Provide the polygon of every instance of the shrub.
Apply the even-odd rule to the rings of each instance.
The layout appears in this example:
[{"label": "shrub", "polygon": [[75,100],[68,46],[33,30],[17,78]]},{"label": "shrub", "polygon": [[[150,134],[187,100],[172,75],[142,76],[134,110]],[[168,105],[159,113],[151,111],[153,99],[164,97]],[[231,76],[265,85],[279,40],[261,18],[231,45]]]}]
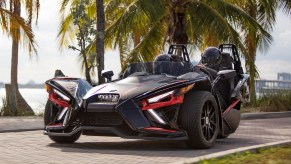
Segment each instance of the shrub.
[{"label": "shrub", "polygon": [[264,94],[259,97],[258,98],[255,104],[248,104],[245,106],[243,107],[245,108],[244,110],[248,112],[256,111],[271,112],[287,111],[291,111],[291,94],[290,90],[289,92],[284,91],[286,92],[270,93],[268,93]]}]

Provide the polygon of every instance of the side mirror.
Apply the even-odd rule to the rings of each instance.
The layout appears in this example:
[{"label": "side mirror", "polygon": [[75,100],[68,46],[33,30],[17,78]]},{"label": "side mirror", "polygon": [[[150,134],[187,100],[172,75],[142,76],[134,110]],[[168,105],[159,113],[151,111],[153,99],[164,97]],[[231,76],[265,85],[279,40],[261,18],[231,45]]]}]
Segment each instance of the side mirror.
[{"label": "side mirror", "polygon": [[55,74],[54,77],[65,77],[65,76],[61,70],[55,70]]},{"label": "side mirror", "polygon": [[234,70],[221,70],[223,71],[219,71],[217,75],[221,78],[223,79],[227,79],[232,78],[236,75],[236,71]]},{"label": "side mirror", "polygon": [[114,75],[113,71],[109,70],[102,70],[101,72],[101,76],[107,79],[107,82],[110,82],[112,80],[112,76]]}]

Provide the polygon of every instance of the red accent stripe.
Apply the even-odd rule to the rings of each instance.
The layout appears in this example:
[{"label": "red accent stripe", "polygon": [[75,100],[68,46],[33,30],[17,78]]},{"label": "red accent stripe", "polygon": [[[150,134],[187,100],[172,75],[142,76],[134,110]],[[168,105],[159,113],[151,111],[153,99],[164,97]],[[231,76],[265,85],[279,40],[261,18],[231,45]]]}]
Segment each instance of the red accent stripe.
[{"label": "red accent stripe", "polygon": [[226,113],[236,105],[240,100],[239,98],[238,100],[234,101],[223,113],[223,115]]},{"label": "red accent stripe", "polygon": [[151,104],[148,103],[147,100],[142,100],[141,102],[143,106],[142,109],[143,110],[155,109],[159,108],[173,105],[178,104],[179,104],[183,103],[183,99],[184,99],[183,95],[181,95],[176,97],[172,96],[171,95],[171,99],[169,101],[163,102],[159,102]]},{"label": "red accent stripe", "polygon": [[148,128],[144,128],[143,130],[147,130],[148,132],[148,130],[153,131],[157,131],[168,132],[173,133],[177,131],[173,130],[169,130],[157,127],[146,127]]},{"label": "red accent stripe", "polygon": [[99,91],[107,86],[108,85],[106,85],[102,86],[102,87],[97,89],[93,94],[97,93]]},{"label": "red accent stripe", "polygon": [[54,124],[46,126],[49,128],[50,127],[60,127],[64,125],[61,123],[57,124]]},{"label": "red accent stripe", "polygon": [[50,94],[49,95],[49,100],[53,101],[54,102],[58,105],[64,107],[69,107],[70,106],[68,102],[63,100],[58,99],[56,94],[54,93]]}]

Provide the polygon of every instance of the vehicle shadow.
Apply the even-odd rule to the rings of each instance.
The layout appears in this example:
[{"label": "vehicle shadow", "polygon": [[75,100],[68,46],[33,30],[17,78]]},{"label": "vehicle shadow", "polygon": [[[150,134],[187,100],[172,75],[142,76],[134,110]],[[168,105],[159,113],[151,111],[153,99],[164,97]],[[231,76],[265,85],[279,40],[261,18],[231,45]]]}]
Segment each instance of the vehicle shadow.
[{"label": "vehicle shadow", "polygon": [[168,150],[186,150],[188,149],[186,145],[183,141],[158,141],[138,140],[125,140],[121,141],[109,141],[111,142],[106,141],[86,142],[78,142],[71,144],[64,144],[52,143],[47,146],[49,146],[59,148],[66,148],[87,149],[92,149],[99,150],[97,149],[104,150],[145,150],[143,151],[152,150],[163,150],[161,151]]},{"label": "vehicle shadow", "polygon": [[189,149],[184,142],[180,141],[152,141],[142,140],[124,141],[126,140],[118,141],[114,141],[106,142],[108,141],[101,142],[103,141],[91,142],[77,142],[73,144],[63,144],[51,143],[47,146],[59,149],[64,152],[91,153],[103,154],[126,155],[146,156],[161,157],[194,157],[214,153],[231,149],[239,148],[240,147],[251,146],[255,144],[260,144],[260,142],[255,142],[251,139],[241,138],[230,138],[226,139],[221,139],[217,140],[215,146],[210,149],[201,149],[203,150],[195,149]]}]

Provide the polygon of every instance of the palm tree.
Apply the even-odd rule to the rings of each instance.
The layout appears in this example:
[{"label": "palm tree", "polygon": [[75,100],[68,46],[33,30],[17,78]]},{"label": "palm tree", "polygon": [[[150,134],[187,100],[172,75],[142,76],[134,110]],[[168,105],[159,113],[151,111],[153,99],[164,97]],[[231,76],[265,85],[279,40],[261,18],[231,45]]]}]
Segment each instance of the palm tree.
[{"label": "palm tree", "polygon": [[[246,24],[245,28],[240,30],[244,33],[244,44],[245,44],[248,56],[245,64],[247,72],[250,74],[250,84],[251,102],[256,102],[255,85],[255,78],[259,77],[255,64],[257,50],[265,52],[267,51],[270,45],[272,40],[270,37],[266,38],[260,34],[259,30],[253,27]],[[276,12],[278,4],[276,1],[270,0],[250,0],[246,1],[234,0],[229,0],[230,2],[235,4],[239,6],[262,26],[266,31],[271,32],[275,23],[276,16]]]},{"label": "palm tree", "polygon": [[[156,54],[164,49],[164,43],[173,44],[194,44],[198,47],[203,47],[205,44],[205,39],[207,35],[209,40],[224,42],[231,42],[237,44],[240,49],[244,54],[247,57],[246,49],[238,31],[246,27],[246,25],[256,28],[261,37],[267,41],[271,39],[271,37],[263,28],[259,23],[240,8],[233,4],[227,1],[189,0],[143,0],[131,1],[129,0],[120,2],[122,1],[111,0],[106,5],[105,13],[109,13],[112,15],[116,15],[106,30],[105,40],[107,44],[114,43],[113,45],[123,47],[126,45],[127,49],[131,49],[130,53],[127,55],[127,59],[141,60],[145,61],[152,60]],[[133,50],[131,41],[137,33],[140,40],[137,46]],[[123,12],[119,13],[120,7]]]},{"label": "palm tree", "polygon": [[[244,55],[251,68],[255,68],[253,59],[248,55],[248,51],[245,47],[246,35],[243,37],[239,32],[249,28],[256,29],[256,33],[260,38],[259,43],[267,43],[260,45],[267,47],[272,38],[267,31],[263,28],[265,26],[258,23],[255,18],[250,16],[244,10],[233,4],[233,2],[240,2],[233,0],[234,1],[182,0],[105,0],[105,10],[107,22],[106,26],[105,43],[107,47],[119,48],[120,54],[120,59],[123,70],[128,62],[139,61],[151,61],[159,53],[163,51],[166,42],[169,44],[184,44],[191,43],[202,49],[207,46],[212,45],[216,45],[222,42],[231,42],[237,44]],[[68,28],[67,34],[69,34],[70,28]]]},{"label": "palm tree", "polygon": [[88,49],[88,45],[92,43],[92,38],[96,35],[95,24],[94,20],[90,19],[85,9],[85,6],[89,4],[89,0],[80,0],[80,2],[76,6],[72,6],[71,11],[71,13],[73,17],[73,23],[76,27],[75,34],[77,38],[77,40],[78,48],[74,46],[70,45],[69,47],[70,49],[78,51],[82,62],[82,68],[84,72],[86,79],[89,83],[92,83],[91,76],[91,74],[94,70],[94,64],[95,58],[92,58],[92,54],[88,53],[89,47]]},{"label": "palm tree", "polygon": [[97,70],[98,79],[98,83],[101,84],[105,82],[105,79],[101,76],[101,72],[104,68],[104,46],[105,28],[105,22],[104,7],[103,0],[96,0],[96,6],[97,14],[96,12],[97,18],[97,22],[96,26],[97,30],[96,41],[96,60],[97,66],[98,72]]},{"label": "palm tree", "polygon": [[[105,82],[105,79],[101,76],[101,72],[104,68],[104,34],[105,22],[104,9],[103,0],[89,0],[89,5],[86,5],[86,10],[90,19],[96,19],[97,17],[96,29],[97,29],[95,41],[89,46],[88,47],[90,50],[89,54],[92,54],[92,50],[96,51],[96,56],[95,61],[96,59],[97,67],[98,83],[100,84]],[[73,19],[72,14],[71,12],[67,13],[66,12],[68,8],[73,6],[77,6],[80,1],[78,0],[63,0],[61,6],[60,11],[61,19],[61,23],[58,34],[58,37],[60,41],[59,44],[60,48],[66,47],[75,39],[74,35],[75,28],[73,24]]]},{"label": "palm tree", "polygon": [[36,45],[31,27],[31,24],[33,17],[34,12],[36,12],[36,21],[38,16],[39,6],[39,0],[27,0],[22,2],[25,2],[25,8],[27,12],[28,18],[26,21],[21,17],[21,3],[22,1],[18,0],[12,0],[8,1],[10,7],[7,11],[6,7],[6,3],[8,3],[4,0],[0,0],[1,11],[1,22],[2,28],[8,35],[12,37],[12,48],[11,71],[11,85],[16,87],[16,91],[17,109],[24,113],[29,114],[33,114],[33,111],[21,95],[18,89],[18,77],[17,79],[18,71],[18,55],[19,43],[27,44],[30,55],[34,53],[37,54],[36,48],[35,47]]},{"label": "palm tree", "polygon": [[20,36],[23,37],[20,39],[23,43],[25,40],[28,41],[28,49],[29,47],[33,48],[34,46],[34,36],[32,32],[32,30],[28,23],[21,17],[15,14],[6,8],[6,1],[4,0],[0,0],[0,20],[1,18],[0,24],[3,31],[6,34],[10,37],[17,39],[17,36],[11,31],[15,26],[19,26],[22,34],[24,35]]}]

